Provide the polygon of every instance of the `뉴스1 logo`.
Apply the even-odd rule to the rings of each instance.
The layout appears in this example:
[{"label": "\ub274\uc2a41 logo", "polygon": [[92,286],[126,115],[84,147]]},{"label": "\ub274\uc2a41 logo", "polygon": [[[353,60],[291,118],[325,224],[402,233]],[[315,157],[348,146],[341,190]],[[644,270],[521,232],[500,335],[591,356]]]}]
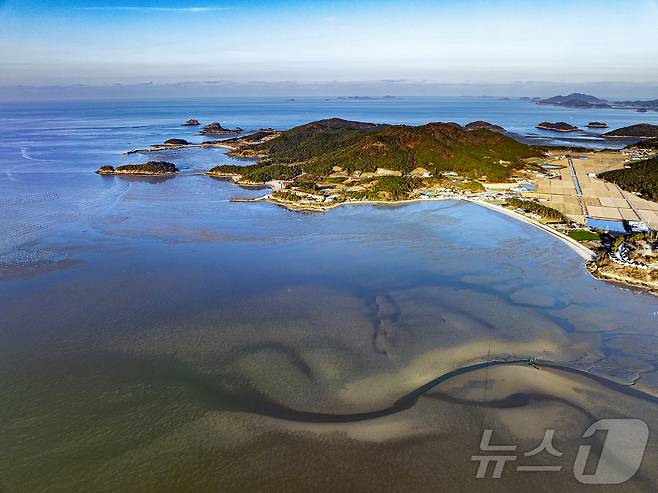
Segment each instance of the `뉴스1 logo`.
[{"label": "\ub274\uc2a41 logo", "polygon": [[[649,437],[649,429],[645,422],[638,419],[603,419],[594,423],[583,433],[582,438],[592,437],[598,430],[607,432],[601,453],[593,473],[585,473],[585,468],[590,458],[591,446],[583,444],[579,446],[573,466],[573,473],[576,480],[584,484],[620,484],[630,480],[640,467]],[[476,474],[477,479],[486,478],[488,473],[490,478],[496,479],[501,478],[507,462],[517,462],[516,470],[520,472],[557,472],[562,470],[563,464],[556,463],[556,458],[563,457],[563,452],[558,450],[553,444],[555,430],[547,429],[541,442],[535,448],[524,453],[521,458],[514,453],[517,449],[517,445],[491,445],[493,430],[484,429],[479,448],[481,452],[502,452],[498,455],[473,455],[470,460],[479,462]],[[549,457],[547,465],[522,465],[522,458],[536,456],[543,453]]]}]

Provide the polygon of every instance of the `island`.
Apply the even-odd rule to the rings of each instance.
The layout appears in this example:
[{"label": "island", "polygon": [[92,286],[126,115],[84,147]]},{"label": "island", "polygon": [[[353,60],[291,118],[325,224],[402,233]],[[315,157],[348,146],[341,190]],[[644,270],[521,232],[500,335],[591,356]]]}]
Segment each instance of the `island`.
[{"label": "island", "polygon": [[643,112],[647,112],[647,110],[651,110],[658,111],[658,98],[653,100],[635,100],[621,101],[616,104],[622,105],[627,108],[637,108],[638,111]]},{"label": "island", "polygon": [[578,127],[569,124],[565,122],[559,122],[553,123],[544,121],[538,124],[536,128],[545,130],[549,130],[559,132],[570,132],[579,131]]},{"label": "island", "polygon": [[642,139],[646,138],[654,138],[658,137],[658,125],[655,125],[646,123],[642,123],[617,129],[603,134],[604,137],[640,138]]},{"label": "island", "polygon": [[164,161],[150,161],[143,164],[129,165],[123,165],[116,168],[108,165],[100,167],[96,172],[97,174],[106,175],[173,175],[179,171],[176,166],[172,163]]},{"label": "island", "polygon": [[396,96],[386,95],[384,96],[340,96],[335,99],[340,100],[350,100],[359,101],[364,100],[362,101],[375,100],[387,100],[396,99]]},{"label": "island", "polygon": [[168,146],[185,146],[190,144],[187,140],[178,138],[167,139],[163,144],[159,144],[159,145]]},{"label": "island", "polygon": [[202,135],[229,135],[239,133],[243,131],[240,127],[233,129],[229,129],[225,128],[218,122],[214,122],[204,126],[201,132]]},{"label": "island", "polygon": [[[331,117],[282,131],[264,127],[236,137],[194,144],[180,139],[170,139],[149,149],[134,152],[158,151],[173,146],[184,148],[224,147],[233,158],[250,158],[244,161],[214,166],[205,173],[210,177],[231,181],[241,186],[265,187],[269,190],[259,197],[231,199],[240,202],[269,201],[291,210],[321,212],[347,204],[367,204],[430,200],[469,200],[534,225],[563,240],[588,262],[588,269],[596,277],[658,290],[656,260],[643,260],[656,255],[656,241],[642,240],[634,247],[628,236],[656,230],[658,223],[653,211],[658,210],[650,200],[658,200],[657,161],[655,139],[627,146],[622,150],[593,152],[583,148],[538,146],[528,145],[500,132],[495,125],[479,120],[463,126],[450,122],[439,122],[418,126],[360,122]],[[99,174],[149,174],[174,173],[171,168],[144,169],[150,164],[100,168]],[[578,178],[585,201],[578,193],[581,188],[572,185],[574,173]],[[613,251],[621,240],[626,247],[621,253]],[[632,261],[627,261],[626,251],[637,252]],[[612,222],[618,229],[607,230]],[[598,230],[597,221],[605,223]],[[549,126],[569,125],[561,122]]]},{"label": "island", "polygon": [[504,128],[498,125],[493,124],[482,120],[478,120],[467,124],[463,127],[467,130],[476,130],[485,129],[490,130],[496,132],[505,132]]},{"label": "island", "polygon": [[654,100],[639,100],[611,101],[586,94],[578,93],[573,93],[566,96],[560,95],[544,99],[532,99],[536,104],[545,105],[584,109],[599,108],[624,109],[635,109],[640,112],[646,112],[650,110],[658,111],[658,99]]},{"label": "island", "polygon": [[607,123],[594,121],[590,121],[587,125],[588,128],[592,128],[603,129],[608,128],[608,127]]},{"label": "island", "polygon": [[611,106],[609,102],[603,99],[600,99],[594,96],[580,93],[573,93],[566,96],[560,95],[537,101],[537,104],[557,106],[573,108],[610,108]]},{"label": "island", "polygon": [[484,191],[482,182],[507,180],[526,164],[523,159],[541,156],[541,151],[496,132],[486,129],[467,130],[451,123],[432,123],[420,126],[378,124],[350,121],[334,118],[309,123],[283,132],[257,144],[247,143],[254,135],[223,142],[233,148],[228,154],[239,157],[249,156],[259,158],[256,163],[248,165],[220,165],[209,170],[208,175],[229,178],[240,184],[254,185],[276,182],[276,190],[270,199],[289,205],[321,209],[339,203],[356,200],[391,201],[405,200],[420,196],[420,189],[433,190]]},{"label": "island", "polygon": [[196,119],[189,119],[182,125],[185,126],[199,126],[200,124],[200,122]]}]

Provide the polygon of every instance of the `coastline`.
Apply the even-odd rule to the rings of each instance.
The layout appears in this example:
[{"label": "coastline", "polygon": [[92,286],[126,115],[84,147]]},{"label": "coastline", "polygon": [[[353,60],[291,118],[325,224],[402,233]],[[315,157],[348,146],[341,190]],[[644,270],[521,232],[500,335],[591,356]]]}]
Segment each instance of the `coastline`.
[{"label": "coastline", "polygon": [[572,129],[563,129],[553,128],[545,126],[537,126],[534,128],[538,129],[563,133],[567,133],[576,132],[580,130],[581,129],[576,128]]},{"label": "coastline", "polygon": [[658,286],[650,283],[615,273],[607,272],[596,265],[597,254],[574,239],[540,222],[499,205],[481,200],[465,197],[455,197],[416,199],[410,199],[395,201],[375,201],[369,200],[345,202],[330,205],[314,206],[305,205],[301,206],[290,202],[274,199],[269,194],[256,199],[238,200],[242,202],[250,202],[267,201],[296,212],[325,212],[342,206],[361,205],[375,205],[379,206],[386,205],[392,206],[423,202],[435,202],[463,200],[502,214],[535,227],[559,239],[567,246],[584,260],[585,270],[595,279],[629,288],[633,288],[658,297]]},{"label": "coastline", "polygon": [[468,199],[463,199],[471,202],[506,215],[508,216],[532,225],[547,232],[563,241],[584,259],[587,261],[593,261],[596,257],[596,253],[568,236],[563,234],[558,231],[530,218],[496,204],[480,200]]},{"label": "coastline", "polygon": [[608,272],[595,265],[591,268],[589,264],[587,269],[594,278],[605,281],[617,284],[621,284],[625,287],[632,287],[649,293],[655,296],[658,296],[658,286],[649,282],[638,280],[612,272]]},{"label": "coastline", "polygon": [[489,209],[508,216],[534,226],[558,238],[567,244],[567,245],[586,261],[591,261],[596,258],[596,254],[591,250],[586,247],[575,240],[539,222],[513,211],[496,204],[476,199],[464,197],[460,198],[450,197],[442,198],[410,199],[395,201],[376,201],[370,200],[346,202],[315,207],[311,206],[299,206],[295,207],[295,204],[272,198],[268,195],[257,200],[266,200],[283,206],[291,210],[304,211],[302,210],[321,212],[326,211],[343,206],[354,205],[391,205],[406,204],[422,202],[439,202],[453,200],[463,200]]},{"label": "coastline", "polygon": [[[613,277],[596,259],[602,245],[579,242],[562,230],[579,229],[559,210],[541,206],[526,208],[511,201],[502,205],[500,200],[519,199],[524,196],[499,193],[475,193],[488,191],[471,178],[449,179],[453,183],[465,183],[465,186],[437,181],[448,192],[434,193],[423,191],[420,185],[431,186],[418,180],[412,184],[404,180],[410,177],[420,180],[420,175],[432,177],[432,173],[422,168],[403,175],[401,171],[378,167],[376,172],[347,174],[340,165],[314,174],[300,166],[301,162],[285,161],[285,165],[276,161],[261,159],[269,157],[269,151],[253,149],[252,144],[265,142],[283,133],[268,128],[248,133],[244,137],[190,144],[183,139],[169,139],[163,144],[156,144],[146,149],[130,150],[126,154],[174,149],[220,147],[228,149],[227,156],[261,158],[245,171],[239,165],[231,164],[215,166],[204,174],[215,178],[227,180],[244,187],[269,187],[271,192],[258,198],[234,199],[230,201],[249,202],[268,201],[292,211],[323,212],[346,205],[370,205],[395,206],[419,202],[454,200],[465,200],[524,222],[542,230],[561,240],[585,261],[587,269],[591,274],[599,268],[598,279]],[[288,130],[293,137],[302,130],[308,132],[307,127],[314,129],[354,128],[359,130],[365,124],[338,119],[322,120]],[[577,132],[580,128],[563,122],[553,123],[544,120],[535,128],[562,133]],[[528,160],[527,156],[523,158],[526,168],[518,176],[532,182],[533,173],[542,177],[547,176],[539,172],[537,162]],[[647,289],[653,289],[645,283],[633,282],[633,272],[628,275],[627,284]],[[606,124],[591,120],[587,128],[607,128]],[[553,154],[542,151],[538,155],[546,159]],[[549,221],[567,224],[556,229]],[[220,128],[222,135],[234,132]],[[296,177],[308,175],[297,184]],[[385,184],[377,189],[380,177]],[[489,182],[487,175],[478,181]],[[443,175],[458,176],[454,171]],[[426,127],[413,127],[418,132]],[[329,182],[341,186],[326,186]],[[369,179],[361,185],[361,178]],[[511,191],[523,192],[517,187]],[[342,181],[343,176],[350,181]],[[448,125],[438,123],[429,125]],[[592,246],[595,251],[584,245]],[[303,132],[302,138],[308,138]],[[407,149],[399,152],[411,152]],[[450,132],[457,132],[453,127]],[[610,136],[622,138],[626,136]]]}]

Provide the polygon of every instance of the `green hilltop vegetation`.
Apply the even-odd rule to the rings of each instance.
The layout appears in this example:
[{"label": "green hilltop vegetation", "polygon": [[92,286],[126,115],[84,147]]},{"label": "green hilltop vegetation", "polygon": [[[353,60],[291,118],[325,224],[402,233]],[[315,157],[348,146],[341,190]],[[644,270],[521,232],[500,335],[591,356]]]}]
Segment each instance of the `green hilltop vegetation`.
[{"label": "green hilltop vegetation", "polygon": [[654,138],[658,137],[658,125],[649,124],[645,123],[641,123],[617,129],[603,134],[604,137],[625,137],[648,138]]},{"label": "green hilltop vegetation", "polygon": [[101,174],[172,174],[178,171],[177,167],[173,163],[162,161],[150,161],[143,164],[129,165],[125,165],[115,168],[112,166],[103,166],[99,168],[96,173]]},{"label": "green hilltop vegetation", "polygon": [[636,143],[625,146],[625,149],[637,148],[646,149],[658,149],[658,138],[649,138],[644,140],[643,140]]},{"label": "green hilltop vegetation", "polygon": [[532,213],[534,213],[549,221],[568,223],[569,219],[564,214],[557,210],[534,201],[513,198],[507,199],[507,204],[512,207],[518,209],[522,209]]},{"label": "green hilltop vegetation", "polygon": [[[372,180],[368,184],[368,188],[358,191],[343,192],[347,198],[358,200],[395,201],[408,199],[410,194],[416,188],[422,184],[421,179],[412,177],[392,176],[383,176]],[[274,197],[291,202],[296,202],[300,200],[300,196],[287,189],[283,189],[274,193]],[[309,182],[297,182],[293,183],[295,190],[302,190],[306,192],[315,192],[318,188],[317,184]]]},{"label": "green hilltop vegetation", "polygon": [[408,173],[419,166],[435,174],[452,171],[473,179],[504,180],[510,177],[512,171],[523,166],[523,159],[542,155],[541,151],[501,134],[485,129],[467,130],[454,124],[442,123],[431,123],[423,126],[389,125],[355,122],[338,119],[329,119],[311,123],[290,129],[274,139],[257,145],[255,149],[265,157],[255,165],[240,167],[226,165],[213,168],[210,173],[241,174],[245,181],[260,181],[253,178],[290,179],[290,173],[285,167],[294,166],[294,170],[318,177],[329,176],[336,165],[349,174],[355,171],[374,172],[379,168]]},{"label": "green hilltop vegetation", "polygon": [[406,173],[420,166],[435,174],[447,171],[454,171],[471,178],[486,178],[490,180],[501,180],[509,177],[513,169],[522,165],[522,159],[541,155],[540,151],[536,150],[509,137],[484,129],[468,131],[453,124],[433,123],[417,127],[402,125],[379,125],[334,119],[329,119],[296,127],[259,146],[273,163],[297,163],[305,173],[321,176],[330,174],[334,166],[339,166],[348,172],[358,171],[373,172],[379,167]]},{"label": "green hilltop vegetation", "polygon": [[416,188],[421,185],[421,179],[410,177],[384,176],[372,181],[372,186],[367,190],[359,192],[351,192],[348,194],[351,198],[373,200],[402,200],[407,199],[410,193]]},{"label": "green hilltop vegetation", "polygon": [[296,177],[302,173],[302,169],[298,166],[294,165],[272,164],[266,161],[250,165],[245,166],[233,165],[219,165],[214,167],[209,170],[209,174],[214,175],[236,176],[240,175],[242,182],[261,183],[273,180],[290,180]]},{"label": "green hilltop vegetation", "polygon": [[630,164],[630,168],[619,169],[600,173],[598,177],[616,184],[625,190],[639,193],[645,198],[651,200],[658,201],[658,156],[652,158]]}]

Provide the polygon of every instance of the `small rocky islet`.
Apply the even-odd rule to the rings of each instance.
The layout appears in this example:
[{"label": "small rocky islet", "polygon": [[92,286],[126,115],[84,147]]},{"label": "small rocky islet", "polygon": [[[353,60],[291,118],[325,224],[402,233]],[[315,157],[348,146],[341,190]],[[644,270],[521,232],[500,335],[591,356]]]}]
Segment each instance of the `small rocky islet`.
[{"label": "small rocky islet", "polygon": [[142,164],[126,165],[118,166],[116,168],[110,165],[101,166],[96,172],[97,174],[106,175],[173,175],[179,171],[177,167],[172,163],[164,161],[149,161]]},{"label": "small rocky islet", "polygon": [[225,128],[218,122],[214,122],[204,126],[201,132],[200,131],[201,135],[228,135],[235,134],[243,132],[243,129],[239,127],[232,129]]},{"label": "small rocky islet", "polygon": [[572,125],[565,122],[556,122],[554,123],[552,122],[545,121],[540,123],[535,127],[538,129],[547,130],[561,132],[572,132],[580,130],[577,126]]},{"label": "small rocky islet", "polygon": [[172,146],[170,145],[177,146],[185,146],[190,144],[187,140],[183,139],[175,138],[174,138],[166,140],[163,144],[163,145]]}]

